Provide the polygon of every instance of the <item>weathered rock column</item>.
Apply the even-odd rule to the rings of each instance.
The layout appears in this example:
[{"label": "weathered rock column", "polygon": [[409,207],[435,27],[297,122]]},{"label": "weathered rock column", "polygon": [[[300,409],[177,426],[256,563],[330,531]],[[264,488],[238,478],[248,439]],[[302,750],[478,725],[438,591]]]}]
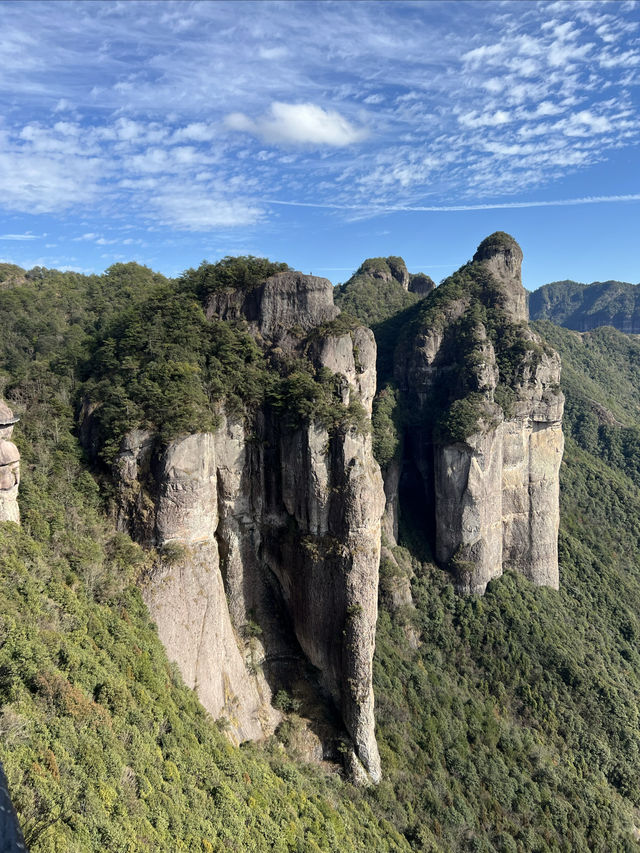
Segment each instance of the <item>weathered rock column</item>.
[{"label": "weathered rock column", "polygon": [[9,440],[12,436],[14,424],[20,419],[15,417],[4,401],[0,399],[0,521],[11,521],[20,524],[20,516],[17,498],[20,479],[20,454],[15,444]]},{"label": "weathered rock column", "polygon": [[502,423],[496,429],[468,437],[467,442],[439,447],[435,455],[435,492],[437,505],[436,526],[436,557],[442,565],[452,562],[456,572],[459,592],[483,594],[489,581],[502,574],[502,462],[503,446]]},{"label": "weathered rock column", "polygon": [[[175,439],[164,449],[155,446],[152,434],[136,429],[126,436],[115,468],[119,491],[120,509],[118,524],[145,545],[155,545],[164,556],[143,584],[143,596],[168,655],[178,666],[186,684],[196,691],[204,707],[215,717],[224,716],[229,721],[228,732],[234,741],[259,740],[273,732],[282,715],[270,706],[271,692],[259,668],[252,671],[231,619],[222,576],[219,543],[220,498],[231,502],[238,497],[245,459],[243,426],[224,420],[217,434],[199,433]],[[155,491],[147,494],[144,485],[144,468],[154,471]],[[261,649],[254,649],[252,655],[260,655]]]},{"label": "weathered rock column", "polygon": [[[401,342],[396,354],[395,377],[408,405],[423,416],[426,427],[417,421],[405,435],[405,444],[424,483],[426,524],[433,522],[436,560],[454,571],[459,592],[483,594],[489,581],[508,570],[517,571],[536,584],[558,588],[559,472],[564,444],[562,425],[564,397],[560,389],[560,358],[528,325],[527,295],[521,280],[522,251],[514,239],[503,232],[495,232],[481,243],[472,260],[439,287],[439,301],[425,301],[424,321],[408,344]],[[390,483],[388,498],[393,501],[395,491]]]}]

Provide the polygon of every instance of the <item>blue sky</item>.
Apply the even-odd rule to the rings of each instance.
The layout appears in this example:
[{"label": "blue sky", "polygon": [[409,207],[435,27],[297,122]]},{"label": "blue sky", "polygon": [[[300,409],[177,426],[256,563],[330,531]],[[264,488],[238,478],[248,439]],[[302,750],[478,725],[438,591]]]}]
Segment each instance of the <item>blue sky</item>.
[{"label": "blue sky", "polygon": [[553,279],[640,281],[640,4],[636,2],[457,2],[132,2],[0,2],[0,261],[99,272],[118,260],[137,260],[169,275],[228,254],[262,255],[343,282],[366,256],[401,254],[412,271],[424,270],[438,281],[466,261],[482,238],[497,229],[510,232],[525,252],[524,282],[531,289]]}]

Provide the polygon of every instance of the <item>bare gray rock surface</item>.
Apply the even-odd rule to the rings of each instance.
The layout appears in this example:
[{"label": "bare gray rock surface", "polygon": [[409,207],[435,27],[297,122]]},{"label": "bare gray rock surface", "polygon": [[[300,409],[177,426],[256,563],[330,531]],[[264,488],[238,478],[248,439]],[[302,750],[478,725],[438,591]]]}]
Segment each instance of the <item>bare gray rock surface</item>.
[{"label": "bare gray rock surface", "polygon": [[[219,522],[218,479],[228,473],[229,458],[240,459],[240,471],[243,463],[244,435],[242,426],[225,422],[216,434],[195,434],[175,441],[162,451],[155,447],[150,434],[138,430],[129,435],[117,463],[121,510],[120,525],[131,522],[130,531],[146,544],[153,544],[159,549],[160,557],[154,570],[143,585],[143,595],[170,658],[176,662],[187,685],[195,689],[204,706],[215,717],[224,716],[229,722],[228,730],[234,740],[261,739],[273,731],[282,716],[270,704],[271,692],[260,669],[246,665],[262,655],[255,642],[245,644],[232,623],[225,592],[217,533]],[[153,465],[155,490],[147,491],[145,473]]]},{"label": "bare gray rock surface", "polygon": [[206,312],[208,318],[232,319],[245,318],[251,326],[265,338],[279,339],[296,327],[305,331],[332,320],[338,315],[339,311],[333,304],[333,286],[328,279],[304,274],[294,271],[284,271],[274,275],[256,287],[245,290],[238,289],[215,292],[209,296]]},{"label": "bare gray rock surface", "polygon": [[[0,763],[0,853],[20,853],[27,850],[22,831],[11,799],[7,781],[2,765]],[[0,410],[0,419],[2,414]]]},{"label": "bare gray rock surface", "polygon": [[20,524],[20,514],[18,502],[18,494],[20,479],[20,454],[15,444],[10,440],[12,436],[14,427],[18,420],[4,401],[0,398],[0,521],[11,521]]},{"label": "bare gray rock surface", "polygon": [[[217,432],[185,436],[162,448],[153,434],[135,429],[125,438],[114,469],[118,490],[118,524],[141,542],[158,550],[157,566],[145,582],[143,594],[167,651],[213,717],[225,716],[234,740],[259,739],[273,732],[282,715],[271,704],[273,692],[304,677],[316,682],[316,696],[330,696],[344,727],[327,738],[328,727],[323,724],[302,739],[312,743],[319,733],[324,756],[336,758],[338,741],[346,741],[350,767],[361,769],[353,775],[377,782],[382,777],[375,734],[372,664],[375,639],[381,516],[385,505],[382,478],[372,452],[370,434],[350,425],[330,430],[315,420],[295,427],[283,421],[267,406],[255,415],[249,436],[242,421],[222,415]],[[209,318],[244,319],[264,346],[278,346],[286,338],[288,352],[296,354],[296,336],[335,319],[332,285],[325,279],[285,271],[246,291],[215,292],[209,296],[207,311]],[[369,419],[376,387],[376,346],[372,331],[362,328],[336,333],[321,328],[304,343],[304,352],[315,365],[342,376],[342,403],[358,401]]]},{"label": "bare gray rock surface", "polygon": [[472,260],[482,265],[493,275],[495,281],[499,284],[502,298],[500,308],[514,322],[528,321],[528,300],[527,293],[522,285],[521,270],[523,255],[521,248],[513,238],[503,232],[497,232],[484,240],[479,246]]},{"label": "bare gray rock surface", "polygon": [[[558,588],[559,471],[564,443],[561,425],[564,399],[559,387],[560,357],[524,324],[527,318],[526,295],[521,282],[522,251],[513,238],[499,232],[482,242],[471,264],[461,270],[464,287],[450,290],[456,297],[442,303],[434,321],[419,328],[413,339],[399,351],[395,372],[401,388],[418,410],[428,411],[444,395],[464,403],[469,422],[464,435],[448,441],[428,425],[429,416],[410,430],[411,463],[417,468],[422,479],[426,514],[431,513],[437,561],[455,571],[459,591],[466,593],[483,593],[488,582],[507,569],[518,571],[537,584]],[[468,321],[473,310],[479,318],[484,310],[491,322],[501,324],[495,346],[504,347],[498,355],[480,320]],[[386,486],[390,497],[395,493],[395,482]],[[500,365],[507,365],[510,372],[501,377]],[[506,408],[497,403],[499,389]],[[398,473],[391,470],[390,479],[395,481]]]}]

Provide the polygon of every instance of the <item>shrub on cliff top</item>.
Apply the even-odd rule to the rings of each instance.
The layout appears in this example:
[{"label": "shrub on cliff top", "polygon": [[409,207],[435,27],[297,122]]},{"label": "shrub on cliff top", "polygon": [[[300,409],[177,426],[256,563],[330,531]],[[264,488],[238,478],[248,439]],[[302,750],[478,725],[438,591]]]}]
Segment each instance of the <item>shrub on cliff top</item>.
[{"label": "shrub on cliff top", "polygon": [[194,291],[200,299],[205,299],[207,295],[213,292],[238,289],[245,290],[255,287],[276,273],[286,271],[291,268],[285,263],[274,263],[267,259],[249,255],[234,257],[228,256],[213,265],[204,260],[196,270],[192,268],[184,272],[180,280],[183,287]]},{"label": "shrub on cliff top", "polygon": [[481,242],[473,258],[474,261],[481,260],[493,254],[497,251],[510,250],[516,249],[521,252],[518,242],[510,235],[503,231],[497,231],[490,235]]}]

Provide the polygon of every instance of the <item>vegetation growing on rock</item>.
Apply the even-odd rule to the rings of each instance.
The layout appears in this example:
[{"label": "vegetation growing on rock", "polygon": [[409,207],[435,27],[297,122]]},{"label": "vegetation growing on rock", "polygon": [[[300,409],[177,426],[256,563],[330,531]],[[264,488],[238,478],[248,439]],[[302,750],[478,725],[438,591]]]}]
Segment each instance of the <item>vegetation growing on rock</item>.
[{"label": "vegetation growing on rock", "polygon": [[220,406],[251,415],[266,399],[290,418],[304,421],[315,418],[333,428],[352,423],[363,429],[361,414],[356,405],[343,407],[333,373],[316,368],[304,355],[266,351],[258,345],[243,320],[224,321],[206,318],[203,300],[213,292],[254,287],[268,276],[289,269],[285,264],[273,264],[262,258],[243,257],[235,259],[227,258],[214,265],[203,263],[197,270],[189,270],[177,281],[146,282],[131,305],[121,304],[92,332],[92,353],[81,368],[85,381],[82,392],[92,406],[102,458],[112,462],[124,435],[133,428],[153,429],[165,443],[181,434],[216,430]]},{"label": "vegetation growing on rock", "polygon": [[[450,575],[435,566],[418,522],[407,506],[394,559],[411,574],[413,605],[394,609],[382,598],[374,673],[383,782],[365,793],[323,770],[290,761],[276,738],[261,746],[231,747],[168,663],[133,582],[148,558],[126,535],[116,533],[78,442],[74,406],[90,376],[82,371],[121,316],[141,319],[159,293],[177,293],[160,276],[135,265],[116,265],[104,278],[42,270],[1,290],[0,378],[8,401],[22,418],[14,436],[22,455],[22,531],[11,524],[0,525],[0,755],[32,852],[153,850],[410,851],[633,851],[640,798],[640,746],[637,710],[640,705],[640,419],[640,345],[612,329],[582,335],[541,323],[536,329],[563,357],[567,443],[561,491],[560,591],[537,588],[511,572],[490,583],[483,599],[457,597]],[[521,358],[537,358],[540,353],[515,352],[492,331],[490,305],[479,318],[501,361],[500,373],[518,379]],[[379,396],[376,434],[381,460],[395,453],[393,390]],[[248,369],[262,370],[260,359],[243,361],[244,330],[231,328],[223,342]],[[196,329],[201,319],[195,310],[187,314]]]}]

